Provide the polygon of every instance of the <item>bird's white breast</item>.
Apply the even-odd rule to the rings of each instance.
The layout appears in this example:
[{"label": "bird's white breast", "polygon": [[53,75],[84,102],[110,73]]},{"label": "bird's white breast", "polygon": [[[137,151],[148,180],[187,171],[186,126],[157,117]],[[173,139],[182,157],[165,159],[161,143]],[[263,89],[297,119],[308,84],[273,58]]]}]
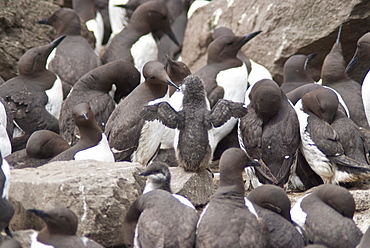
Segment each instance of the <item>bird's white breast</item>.
[{"label": "bird's white breast", "polygon": [[96,145],[87,149],[77,152],[74,157],[75,160],[86,160],[90,159],[105,162],[115,162],[114,156],[110,149],[109,144],[106,137],[104,133],[102,133],[102,138],[100,142]]},{"label": "bird's white breast", "polygon": [[59,119],[59,117],[63,100],[63,94],[62,83],[59,77],[56,74],[56,80],[53,85],[50,89],[45,91],[48,97],[48,103],[45,105],[45,109],[52,115],[56,118]]},{"label": "bird's white breast", "polygon": [[94,33],[95,39],[96,40],[95,44],[95,48],[94,50],[97,55],[101,54],[100,53],[103,40],[104,32],[104,25],[103,18],[100,12],[98,11],[97,10],[95,19],[92,19],[86,22],[87,29],[92,32]]},{"label": "bird's white breast", "polygon": [[11,143],[7,132],[5,127],[4,127],[2,123],[0,123],[0,150],[3,158],[11,154],[11,149],[12,151],[11,144]]},{"label": "bird's white breast", "polygon": [[310,133],[306,130],[308,123],[308,119],[309,115],[303,111],[302,100],[299,100],[296,104],[294,108],[297,114],[299,120],[301,139],[301,150],[308,163],[314,172],[320,176],[323,179],[324,183],[330,183],[334,175],[333,169],[330,161],[317,147],[311,138]]},{"label": "bird's white breast", "polygon": [[[138,147],[131,156],[132,162],[137,162],[143,165],[147,165],[153,157],[160,146],[160,144],[165,127],[160,121],[156,120],[152,121],[145,121],[145,122],[142,128],[139,140]],[[148,103],[148,105],[153,105],[160,102],[168,102],[169,98],[168,92],[163,98],[157,99]]]},{"label": "bird's white breast", "polygon": [[3,157],[2,164],[1,168],[5,176],[5,180],[4,187],[3,191],[2,196],[3,199],[7,199],[9,198],[10,180],[11,173],[10,172],[10,168],[8,163]]},{"label": "bird's white breast", "polygon": [[[229,100],[236,102],[243,102],[248,85],[248,74],[247,69],[244,63],[239,67],[229,69],[222,71],[217,75],[216,80],[218,85],[224,88],[224,99]],[[238,120],[233,117],[225,123],[222,127],[214,128],[214,143],[216,147],[219,141],[229,134],[236,124]]]},{"label": "bird's white breast", "polygon": [[254,85],[257,82],[263,79],[272,79],[271,73],[263,66],[257,63],[250,59],[251,65],[251,72],[249,73],[248,82],[250,86]]},{"label": "bird's white breast", "polygon": [[259,217],[256,211],[252,202],[250,201],[249,200],[246,196],[245,198],[245,204],[249,211],[257,218]]},{"label": "bird's white breast", "polygon": [[194,209],[195,209],[194,205],[185,197],[181,195],[177,194],[171,194],[183,204]]},{"label": "bird's white breast", "polygon": [[42,243],[37,240],[38,232],[33,232],[30,237],[31,237],[31,243],[30,248],[53,248],[55,247],[51,245],[47,245]]},{"label": "bird's white breast", "polygon": [[[158,48],[156,43],[151,33],[147,33],[149,34],[143,36],[132,46],[131,50],[131,54],[134,60],[134,64],[140,73],[141,73],[144,66],[148,61],[157,60],[158,58]],[[143,75],[141,78],[141,82],[145,81],[144,80]]]},{"label": "bird's white breast", "polygon": [[310,194],[307,194],[297,201],[291,209],[290,212],[292,220],[301,227],[303,228],[304,225],[306,220],[307,215],[308,214],[304,212],[301,206],[301,203],[304,198]]},{"label": "bird's white breast", "polygon": [[116,35],[124,29],[124,28],[127,24],[127,20],[125,19],[126,15],[126,11],[124,8],[116,7],[114,6],[120,4],[125,4],[129,1],[127,0],[109,0],[108,5],[109,16],[112,33],[110,37],[110,40]]},{"label": "bird's white breast", "polygon": [[363,82],[362,87],[362,98],[364,107],[367,120],[369,125],[370,125],[370,71],[369,71],[366,76]]}]

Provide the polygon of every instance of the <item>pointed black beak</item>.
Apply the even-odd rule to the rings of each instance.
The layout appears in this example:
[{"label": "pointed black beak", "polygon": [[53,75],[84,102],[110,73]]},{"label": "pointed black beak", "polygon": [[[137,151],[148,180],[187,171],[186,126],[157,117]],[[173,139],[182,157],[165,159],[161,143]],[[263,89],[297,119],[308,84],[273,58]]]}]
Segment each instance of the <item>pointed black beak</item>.
[{"label": "pointed black beak", "polygon": [[317,54],[316,53],[312,53],[312,54],[307,55],[307,63],[308,63],[313,59],[315,58]]},{"label": "pointed black beak", "polygon": [[165,28],[164,32],[165,32],[172,41],[178,46],[180,46],[180,45],[175,35],[170,27],[169,28]]},{"label": "pointed black beak", "polygon": [[133,12],[136,8],[132,6],[125,4],[122,4],[118,5],[113,5],[116,7],[125,8],[123,9],[133,10]]},{"label": "pointed black beak", "polygon": [[46,19],[41,20],[37,22],[38,24],[51,25],[50,21],[46,18]]},{"label": "pointed black beak", "polygon": [[336,44],[340,44],[340,41],[342,29],[342,23],[339,27],[338,33],[337,37]]},{"label": "pointed black beak", "polygon": [[258,31],[251,33],[242,37],[244,38],[241,40],[241,44],[243,45],[256,36],[262,32],[263,31]]},{"label": "pointed black beak", "polygon": [[307,65],[311,60],[315,58],[317,54],[315,53],[314,53],[307,55],[307,56],[304,66],[304,70],[306,70]]},{"label": "pointed black beak", "polygon": [[49,44],[51,44],[53,48],[57,47],[66,36],[67,35],[63,35],[59,37],[54,40]]},{"label": "pointed black beak", "polygon": [[345,70],[345,73],[349,73],[348,72],[355,64],[357,64],[358,60],[358,57],[357,50],[354,56],[351,60],[347,66]]},{"label": "pointed black beak", "polygon": [[45,218],[49,218],[51,217],[42,210],[34,209],[29,209],[26,211],[33,213],[38,216],[44,219]]},{"label": "pointed black beak", "polygon": [[170,80],[167,80],[166,83],[167,84],[174,87],[179,90],[180,88],[174,83]]}]

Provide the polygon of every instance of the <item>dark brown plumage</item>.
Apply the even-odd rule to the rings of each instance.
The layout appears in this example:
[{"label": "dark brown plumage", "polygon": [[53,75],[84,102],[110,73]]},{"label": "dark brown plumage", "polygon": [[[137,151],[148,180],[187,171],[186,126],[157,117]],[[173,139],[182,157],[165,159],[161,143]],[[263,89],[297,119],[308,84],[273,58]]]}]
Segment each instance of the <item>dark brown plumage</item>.
[{"label": "dark brown plumage", "polygon": [[45,222],[46,226],[38,233],[37,238],[38,241],[44,244],[51,245],[54,247],[63,248],[80,248],[84,247],[89,248],[102,248],[102,246],[95,242],[87,238],[83,237],[76,236],[77,229],[78,225],[78,219],[75,213],[71,210],[67,208],[63,207],[57,207],[46,211],[35,209],[29,209],[28,211],[33,213],[41,218]]},{"label": "dark brown plumage", "polygon": [[53,15],[46,19],[39,21],[39,23],[53,26],[57,32],[57,36],[63,35],[67,35],[66,39],[59,46],[55,53],[55,57],[49,63],[49,69],[57,74],[62,81],[64,98],[66,97],[73,86],[81,77],[91,70],[97,67],[101,64],[100,60],[86,40],[81,35],[80,18],[75,10],[66,8],[59,8]]},{"label": "dark brown plumage", "polygon": [[[127,96],[140,82],[140,74],[134,66],[130,62],[118,60],[96,68],[92,70],[85,75],[73,86],[73,90],[65,100],[63,103],[59,120],[60,134],[69,144],[74,145],[78,140],[78,129],[74,122],[72,114],[72,108],[76,105],[83,102],[88,103],[100,128],[104,131],[108,118],[122,98]],[[110,91],[115,84],[116,88],[114,99],[109,95]]]},{"label": "dark brown plumage", "polygon": [[198,223],[196,241],[196,247],[245,247],[252,248],[268,247],[268,242],[263,223],[259,221],[253,213],[254,209],[246,206],[244,196],[245,192],[242,174],[244,168],[250,164],[250,160],[240,148],[230,148],[223,153],[220,160],[220,186],[211,198],[211,200],[203,211]]},{"label": "dark brown plumage", "polygon": [[251,102],[247,107],[248,113],[240,121],[240,131],[242,144],[245,148],[246,152],[250,157],[259,161],[262,166],[255,168],[255,173],[260,183],[265,183],[274,184],[283,187],[288,180],[291,168],[296,159],[296,155],[300,141],[299,136],[299,124],[297,116],[293,108],[288,101],[285,95],[279,87],[273,80],[265,79],[256,83],[253,87],[249,96]]}]

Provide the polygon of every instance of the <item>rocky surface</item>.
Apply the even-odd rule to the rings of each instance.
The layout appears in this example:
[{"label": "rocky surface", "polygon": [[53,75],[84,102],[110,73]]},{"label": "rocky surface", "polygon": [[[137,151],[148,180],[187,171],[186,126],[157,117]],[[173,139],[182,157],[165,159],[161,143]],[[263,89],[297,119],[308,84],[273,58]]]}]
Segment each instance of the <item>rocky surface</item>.
[{"label": "rocky surface", "polygon": [[[17,63],[20,57],[28,50],[34,47],[45,45],[55,38],[55,32],[52,27],[44,25],[36,24],[37,21],[44,19],[52,15],[60,6],[53,3],[53,0],[20,0],[14,1],[10,0],[0,0],[0,75],[5,81],[17,75]],[[83,36],[87,38],[92,47],[95,43],[95,39],[92,33],[86,29],[85,24],[81,24]]]},{"label": "rocky surface", "polygon": [[[142,169],[142,165],[122,162],[118,163],[105,163],[93,161],[70,161],[66,162],[56,162],[33,168],[15,169],[11,171],[12,181],[10,193],[11,201],[16,208],[16,212],[10,225],[13,230],[35,229],[39,231],[43,224],[41,220],[25,211],[25,209],[33,208],[47,210],[59,205],[66,206],[75,212],[79,217],[78,235],[89,237],[107,247],[112,247],[122,245],[121,224],[128,208],[133,201],[140,195],[145,184],[145,179],[136,174]],[[202,205],[208,202],[214,191],[211,175],[207,170],[197,174],[184,172],[182,168],[170,168],[172,176],[172,188],[174,192],[184,195],[195,205]]]},{"label": "rocky surface", "polygon": [[44,25],[38,25],[36,22],[49,16],[60,7],[53,4],[51,0],[47,1],[35,0],[24,0],[10,1],[6,0],[4,1],[0,1],[0,45],[0,76],[7,80],[17,75],[17,63],[20,57],[28,50],[34,47],[48,44],[54,35],[50,28]]},{"label": "rocky surface", "polygon": [[[336,1],[314,0],[303,1],[289,0],[284,1],[274,0],[259,1],[229,0],[213,0],[207,5],[195,11],[188,23],[185,35],[182,56],[183,60],[190,68],[193,73],[206,64],[206,49],[211,40],[211,33],[215,28],[223,26],[229,27],[238,35],[244,35],[261,29],[263,32],[243,46],[242,50],[255,61],[262,64],[268,68],[276,81],[281,82],[284,62],[291,56],[295,54],[304,54],[317,53],[315,59],[311,61],[309,69],[313,78],[317,80],[320,75],[320,71],[323,60],[330,50],[335,41],[339,25],[343,23],[342,37],[341,41],[347,64],[355,52],[357,39],[370,30],[368,24],[370,20],[370,2],[361,0],[340,0]],[[353,71],[350,75],[357,80],[362,76]]]}]

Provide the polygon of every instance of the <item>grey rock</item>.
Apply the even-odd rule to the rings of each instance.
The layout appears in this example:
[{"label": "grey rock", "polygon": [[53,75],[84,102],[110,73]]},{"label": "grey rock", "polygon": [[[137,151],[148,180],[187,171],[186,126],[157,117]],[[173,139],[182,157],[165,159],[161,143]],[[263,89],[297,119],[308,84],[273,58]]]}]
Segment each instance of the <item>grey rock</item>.
[{"label": "grey rock", "polygon": [[[317,53],[316,58],[309,63],[309,73],[316,81],[320,76],[321,66],[325,57],[329,52],[335,41],[339,25],[343,23],[341,42],[347,64],[355,52],[357,39],[368,31],[368,24],[370,20],[370,2],[359,0],[341,0],[335,1],[315,0],[301,1],[289,0],[285,1],[271,0],[261,1],[227,0],[214,0],[207,5],[197,10],[188,21],[182,51],[182,58],[192,71],[196,71],[206,64],[206,49],[211,40],[211,32],[216,28],[223,26],[229,27],[238,35],[243,35],[260,30],[264,31],[242,48],[246,55],[255,61],[267,67],[277,82],[282,82],[283,65],[288,58],[295,54],[304,54]],[[352,71],[351,77],[359,82],[361,76]]]},{"label": "grey rock", "polygon": [[[41,230],[43,223],[39,220],[29,218],[35,218],[24,210],[32,208],[48,210],[56,206],[64,206],[69,208],[79,216],[78,235],[88,237],[106,247],[123,246],[122,231],[122,226],[123,219],[130,205],[141,194],[146,180],[137,174],[144,168],[139,164],[125,162],[113,163],[106,163],[94,161],[64,161],[51,163],[35,168],[15,169],[11,171],[12,181],[10,192],[11,201],[17,210],[10,224],[12,230],[30,229]],[[195,205],[205,204],[214,191],[211,175],[208,171],[197,173],[184,172],[182,168],[170,168],[172,176],[172,188],[174,192],[184,195]]]}]

